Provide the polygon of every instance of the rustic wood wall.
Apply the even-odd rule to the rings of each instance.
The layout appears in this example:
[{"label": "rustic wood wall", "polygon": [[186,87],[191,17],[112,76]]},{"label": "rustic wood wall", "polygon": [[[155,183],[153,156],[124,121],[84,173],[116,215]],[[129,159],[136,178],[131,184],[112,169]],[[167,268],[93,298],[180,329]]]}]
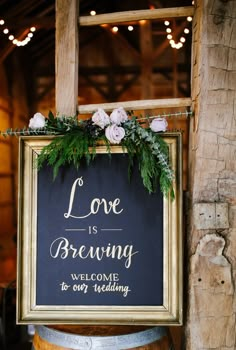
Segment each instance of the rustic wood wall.
[{"label": "rustic wood wall", "polygon": [[224,0],[199,0],[197,2],[193,26],[194,30],[193,75],[193,99],[195,111],[195,120],[192,127],[190,150],[190,198],[191,217],[189,231],[188,254],[189,265],[188,306],[188,315],[186,329],[186,349],[192,350],[201,349],[232,350],[236,348],[235,321],[235,297],[236,261],[235,257],[236,245],[236,107],[236,1]]},{"label": "rustic wood wall", "polygon": [[[14,224],[16,223],[14,215],[15,212],[14,207],[14,175],[12,169],[12,143],[10,139],[5,139],[1,138],[0,141],[0,253],[1,275],[0,281],[9,281],[14,278],[15,272],[15,262],[14,258],[15,252],[15,248],[13,238],[16,228]],[[0,98],[0,130],[4,130],[11,127],[11,109],[8,92],[8,83],[4,67],[1,64],[0,69],[0,79],[1,83]]]},{"label": "rustic wood wall", "polygon": [[[17,176],[18,160],[18,142],[17,138],[5,138],[1,137],[0,140],[0,267],[0,282],[8,283],[16,278],[16,243],[17,221],[17,192],[18,180]],[[1,83],[0,90],[0,130],[5,130],[8,128],[19,128],[28,124],[29,117],[24,74],[21,69],[20,62],[17,56],[13,54],[10,67],[13,79],[9,79],[6,67],[0,64],[0,79]]]}]

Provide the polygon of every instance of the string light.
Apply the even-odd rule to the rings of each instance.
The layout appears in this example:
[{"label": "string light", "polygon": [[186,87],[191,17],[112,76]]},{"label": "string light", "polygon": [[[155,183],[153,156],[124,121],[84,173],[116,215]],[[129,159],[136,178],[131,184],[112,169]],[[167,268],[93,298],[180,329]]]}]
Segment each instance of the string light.
[{"label": "string light", "polygon": [[118,32],[119,28],[116,26],[115,25],[112,29],[112,30],[114,33]]},{"label": "string light", "polygon": [[[167,26],[166,31],[168,33],[167,35],[167,39],[168,39],[170,44],[172,48],[179,49],[183,47],[183,43],[187,42],[186,41],[186,38],[183,36],[181,36],[178,42],[175,42],[174,38],[173,40],[173,35],[169,34],[172,33],[172,29],[169,27],[170,23],[169,21],[164,21],[165,26]],[[184,34],[189,34],[190,30],[188,28],[184,28]],[[192,17],[190,16],[188,16],[187,19],[188,22],[190,22],[192,21]]]},{"label": "string light", "polygon": [[96,11],[95,10],[91,10],[90,13],[91,16],[95,16],[96,15]]},{"label": "string light", "polygon": [[[15,38],[13,34],[9,33],[9,30],[6,26],[3,30],[4,35],[5,34],[9,34],[8,36],[8,40],[12,42],[11,43],[19,47],[19,46],[23,46],[27,45],[30,41],[34,34],[32,34],[36,31],[36,27],[32,26],[29,30],[28,28],[28,32],[23,40],[19,40]],[[2,19],[0,19],[0,24],[2,27],[5,23],[6,22]]]},{"label": "string light", "polygon": [[[171,47],[176,49],[180,49],[186,41],[186,38],[182,35],[179,40],[178,42],[175,42],[174,38],[173,40],[173,35],[169,33],[172,33],[172,29],[170,27],[170,21],[165,19],[164,24],[167,28],[166,27],[167,39],[168,39],[171,46]],[[192,22],[193,19],[192,16],[189,16],[185,18],[188,22]],[[189,34],[190,30],[186,27],[185,29],[184,27],[184,34]],[[192,5],[194,5],[194,0],[192,0]]]},{"label": "string light", "polygon": [[133,29],[133,26],[129,25],[128,28],[129,31],[133,31],[134,27]]}]

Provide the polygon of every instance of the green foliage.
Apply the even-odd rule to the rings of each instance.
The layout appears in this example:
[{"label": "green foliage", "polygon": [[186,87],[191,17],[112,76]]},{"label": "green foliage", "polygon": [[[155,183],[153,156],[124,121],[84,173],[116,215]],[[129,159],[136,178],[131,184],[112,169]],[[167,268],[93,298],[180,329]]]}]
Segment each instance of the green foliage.
[{"label": "green foliage", "polygon": [[[52,166],[54,179],[57,176],[59,168],[66,164],[72,165],[78,169],[82,160],[86,160],[88,165],[93,160],[96,155],[96,146],[101,140],[107,147],[107,152],[111,157],[110,148],[110,144],[105,135],[104,129],[94,124],[91,119],[78,121],[77,117],[69,117],[61,116],[56,118],[50,110],[48,117],[45,120],[45,127],[38,129],[27,128],[19,129],[8,129],[4,132],[0,132],[0,136],[44,135],[57,135],[50,143],[43,148],[37,159],[36,165],[38,169],[41,169],[44,163]],[[143,184],[150,194],[155,191],[159,182],[161,190],[165,196],[171,195],[172,200],[174,198],[173,183],[173,172],[170,167],[168,155],[168,147],[165,141],[159,135],[148,128],[144,128],[137,121],[136,117],[132,117],[122,123],[122,127],[125,131],[125,136],[120,143],[124,151],[127,151],[129,159],[128,176],[131,177],[132,169],[135,161],[137,161]]]},{"label": "green foliage", "polygon": [[174,198],[174,194],[172,180],[173,182],[173,173],[169,165],[168,152],[168,147],[164,140],[157,134],[148,129],[142,128],[138,122],[134,119],[131,120],[126,122],[126,136],[123,143],[127,150],[129,155],[130,163],[129,172],[132,167],[134,156],[137,160],[139,165],[140,174],[143,180],[144,185],[150,193],[155,191],[159,180],[161,190],[166,197],[170,192],[172,200]]},{"label": "green foliage", "polygon": [[[60,167],[66,164],[71,164],[77,168],[79,168],[82,159],[86,160],[87,164],[89,164],[91,159],[93,159],[95,155],[95,142],[90,140],[87,135],[80,131],[74,131],[61,136],[55,137],[49,145],[45,146],[40,154],[37,159],[37,168],[39,169],[43,166],[44,162],[53,167],[53,173],[54,179],[57,175],[58,171]],[[89,149],[91,146],[91,150]]]}]

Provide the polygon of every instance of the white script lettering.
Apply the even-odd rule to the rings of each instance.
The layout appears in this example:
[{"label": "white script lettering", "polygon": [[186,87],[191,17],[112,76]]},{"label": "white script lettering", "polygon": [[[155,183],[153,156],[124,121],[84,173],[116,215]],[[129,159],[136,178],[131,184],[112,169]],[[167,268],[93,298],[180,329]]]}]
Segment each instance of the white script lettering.
[{"label": "white script lettering", "polygon": [[105,258],[110,258],[120,260],[125,259],[124,264],[127,269],[131,267],[132,261],[132,257],[139,252],[134,250],[133,245],[127,245],[123,246],[119,245],[112,245],[108,242],[107,246],[95,247],[91,246],[87,247],[84,244],[76,248],[71,244],[67,238],[63,237],[59,237],[52,242],[50,248],[50,254],[52,258],[58,258],[63,259],[72,258],[89,259],[87,258],[93,259],[97,259],[99,262]]},{"label": "white script lettering", "polygon": [[82,187],[83,185],[83,181],[82,177],[75,179],[71,189],[68,211],[63,215],[66,219],[70,217],[78,219],[82,219],[88,217],[93,214],[94,215],[96,215],[100,209],[101,208],[103,208],[104,213],[108,215],[111,212],[118,215],[119,214],[123,211],[122,207],[119,211],[118,207],[120,203],[120,199],[115,197],[114,201],[108,201],[104,198],[98,199],[100,198],[95,198],[91,201],[90,206],[90,212],[87,214],[80,216],[76,216],[71,214],[73,208],[75,195],[77,186]]}]

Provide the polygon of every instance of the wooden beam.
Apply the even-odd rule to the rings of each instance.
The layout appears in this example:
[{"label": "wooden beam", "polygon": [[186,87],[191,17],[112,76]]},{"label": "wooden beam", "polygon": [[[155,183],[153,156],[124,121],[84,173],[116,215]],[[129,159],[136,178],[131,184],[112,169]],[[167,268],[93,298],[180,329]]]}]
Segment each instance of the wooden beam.
[{"label": "wooden beam", "polygon": [[127,90],[128,90],[130,86],[134,84],[138,79],[139,78],[139,74],[135,74],[134,76],[127,81],[122,85],[122,89],[121,87],[117,92],[117,99]]},{"label": "wooden beam", "polygon": [[51,90],[55,87],[55,83],[54,81],[50,83],[49,83],[40,94],[38,94],[37,98],[36,96],[37,102],[40,102]]},{"label": "wooden beam", "polygon": [[0,207],[3,208],[7,207],[12,206],[14,205],[14,201],[7,201],[3,202],[0,202]]},{"label": "wooden beam", "polygon": [[118,33],[113,33],[112,30],[113,29],[109,26],[102,26],[102,27],[112,39],[113,40],[122,45],[124,49],[128,50],[130,54],[132,54],[136,61],[141,62],[141,55],[138,50],[135,49],[127,40],[123,35],[117,32]]},{"label": "wooden beam", "polygon": [[141,79],[142,83],[141,88],[141,98],[144,99],[149,99],[153,98],[152,67],[153,66],[152,57],[153,46],[152,43],[152,25],[151,21],[142,21],[140,24],[140,45],[142,57],[141,66]]},{"label": "wooden beam", "polygon": [[[105,98],[107,101],[109,97],[108,95],[101,87],[99,83],[97,83],[97,81],[93,79],[88,75],[86,74],[82,74],[81,72],[81,74],[83,77],[89,84],[92,87],[104,98]],[[107,84],[106,85],[107,87]]]},{"label": "wooden beam", "polygon": [[[178,97],[178,50],[174,48],[173,50],[172,48],[172,58],[173,76],[173,82],[172,80],[173,88],[173,96],[174,98]],[[173,31],[175,34],[176,30],[176,22],[174,19],[173,24]]]},{"label": "wooden beam", "polygon": [[[190,93],[189,94],[189,89],[185,89],[182,87],[180,82],[177,83],[177,84],[179,92],[181,92],[184,96],[188,96]],[[169,73],[165,72],[160,72],[168,81],[172,81],[173,79],[173,78]],[[179,70],[178,68],[178,72],[180,72]]]},{"label": "wooden beam", "polygon": [[127,11],[111,13],[97,15],[95,16],[82,16],[78,18],[80,26],[88,26],[106,24],[113,23],[117,23],[131,21],[137,21],[147,19],[164,19],[182,17],[193,16],[194,10],[193,6],[187,6],[188,7],[165,8],[150,10],[141,10]]},{"label": "wooden beam", "polygon": [[55,17],[50,15],[51,16],[43,17],[38,16],[36,17],[22,18],[20,22],[19,21],[19,17],[15,17],[8,20],[6,19],[7,24],[9,21],[11,24],[11,29],[14,30],[19,30],[23,28],[29,28],[33,26],[37,28],[36,29],[42,28],[47,29],[51,29],[55,28]]},{"label": "wooden beam", "polygon": [[[37,2],[34,0],[29,0],[28,1],[24,1],[20,2],[18,1],[13,2],[13,6],[9,6],[11,7],[6,12],[4,16],[6,19],[8,21],[8,18],[17,17],[22,16],[23,13],[25,17],[26,16],[28,12],[32,11],[36,7],[38,6],[38,2]],[[8,23],[10,22],[6,22]],[[9,1],[8,2],[9,4]]]},{"label": "wooden beam", "polygon": [[10,177],[14,176],[14,173],[9,171],[10,172],[1,172],[0,174],[0,178]]},{"label": "wooden beam", "polygon": [[59,115],[72,116],[76,114],[78,97],[78,58],[79,54],[78,43],[78,25],[77,21],[78,15],[78,0],[56,0],[56,111]]},{"label": "wooden beam", "polygon": [[158,108],[173,108],[190,107],[192,103],[192,102],[191,98],[172,98],[170,99],[163,99],[145,100],[129,101],[109,103],[97,104],[80,105],[78,108],[79,113],[82,114],[90,114],[97,110],[99,108],[101,108],[106,111],[111,111],[116,108],[121,107],[121,106],[127,110],[153,109]]}]

